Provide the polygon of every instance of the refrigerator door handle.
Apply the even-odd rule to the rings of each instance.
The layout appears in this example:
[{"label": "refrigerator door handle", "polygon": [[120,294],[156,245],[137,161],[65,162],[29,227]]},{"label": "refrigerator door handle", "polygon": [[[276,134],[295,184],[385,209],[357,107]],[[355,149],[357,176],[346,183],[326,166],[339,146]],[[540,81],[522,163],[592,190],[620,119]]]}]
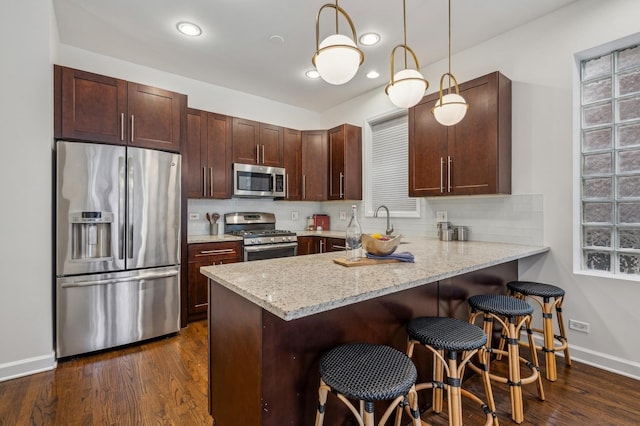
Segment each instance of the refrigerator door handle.
[{"label": "refrigerator door handle", "polygon": [[179,271],[176,270],[157,273],[159,272],[147,272],[137,275],[117,278],[113,278],[72,282],[61,284],[61,288],[84,287],[89,286],[113,284],[126,282],[157,279],[170,277],[178,275]]},{"label": "refrigerator door handle", "polygon": [[124,243],[125,237],[125,206],[126,202],[125,183],[126,179],[125,166],[125,160],[123,156],[118,158],[119,163],[118,180],[119,178],[118,187],[118,237],[118,259],[124,259],[124,255],[125,247]]},{"label": "refrigerator door handle", "polygon": [[127,181],[128,183],[128,204],[127,208],[128,212],[127,223],[128,228],[127,249],[127,256],[129,259],[133,259],[134,243],[133,238],[134,240],[134,208],[133,208],[135,200],[134,195],[134,170],[133,159],[129,156],[129,172]]}]

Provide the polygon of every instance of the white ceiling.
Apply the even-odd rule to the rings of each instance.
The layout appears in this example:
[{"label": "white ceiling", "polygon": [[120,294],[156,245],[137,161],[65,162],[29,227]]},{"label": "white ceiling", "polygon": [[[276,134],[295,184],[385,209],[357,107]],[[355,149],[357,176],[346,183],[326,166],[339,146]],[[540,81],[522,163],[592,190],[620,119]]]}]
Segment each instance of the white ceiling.
[{"label": "white ceiling", "polygon": [[[390,79],[390,53],[395,45],[402,43],[402,0],[343,0],[338,3],[350,16],[359,35],[373,30],[382,36],[382,42],[373,47],[361,46],[366,58],[355,78],[343,86],[333,86],[321,80],[308,80],[303,73],[312,68],[311,59],[316,49],[315,32],[316,15],[321,6],[331,0],[53,0],[60,39],[62,43],[116,58],[315,111],[322,111],[375,88],[383,88]],[[468,48],[567,5],[576,0],[452,0],[452,49],[454,53]],[[416,53],[422,67],[447,57],[447,0],[406,0],[407,16],[407,43]],[[193,21],[204,30],[200,38],[189,38],[176,32],[176,22],[184,20]],[[321,40],[330,34],[335,24],[334,10],[326,7],[321,16]],[[365,74],[374,68],[381,74],[376,80],[367,79]],[[433,87],[438,84],[439,76],[425,76]],[[282,36],[284,43],[274,43],[269,38],[275,35]],[[341,32],[348,30],[346,22],[341,17],[340,24]],[[399,57],[396,67],[403,66]],[[455,75],[455,61],[451,69]]]}]

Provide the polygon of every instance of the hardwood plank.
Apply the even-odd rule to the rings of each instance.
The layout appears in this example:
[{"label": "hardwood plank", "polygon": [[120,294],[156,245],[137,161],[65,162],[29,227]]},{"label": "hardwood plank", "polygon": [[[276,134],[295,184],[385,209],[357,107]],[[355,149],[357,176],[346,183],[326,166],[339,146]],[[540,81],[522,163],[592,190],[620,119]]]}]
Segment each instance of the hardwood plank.
[{"label": "hardwood plank", "polygon": [[[191,323],[174,336],[107,352],[67,360],[60,363],[55,371],[45,372],[0,383],[0,425],[135,425],[165,424],[170,425],[212,425],[212,418],[208,415],[207,398],[207,333],[206,320]],[[522,425],[571,425],[575,424],[622,425],[636,424],[640,414],[640,385],[638,381],[573,361],[573,367],[566,367],[562,358],[558,358],[558,381],[552,383],[544,380],[547,401],[538,401],[533,384],[524,387],[525,420]],[[510,418],[510,405],[506,385],[493,384],[500,425],[516,425]],[[474,404],[464,401],[464,425],[482,424],[483,415]],[[482,384],[476,376],[464,383],[464,387],[482,395]],[[428,418],[433,425],[447,425],[446,416]],[[500,371],[502,365],[494,363],[493,371]]]}]

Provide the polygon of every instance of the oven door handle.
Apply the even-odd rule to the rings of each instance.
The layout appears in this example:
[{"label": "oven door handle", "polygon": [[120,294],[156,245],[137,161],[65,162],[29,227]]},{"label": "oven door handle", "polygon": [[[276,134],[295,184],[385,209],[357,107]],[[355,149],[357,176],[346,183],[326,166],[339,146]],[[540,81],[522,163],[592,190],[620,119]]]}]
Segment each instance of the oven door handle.
[{"label": "oven door handle", "polygon": [[274,249],[293,248],[298,246],[297,242],[293,242],[289,243],[265,244],[257,246],[245,246],[244,249],[246,253],[252,253],[272,250]]}]

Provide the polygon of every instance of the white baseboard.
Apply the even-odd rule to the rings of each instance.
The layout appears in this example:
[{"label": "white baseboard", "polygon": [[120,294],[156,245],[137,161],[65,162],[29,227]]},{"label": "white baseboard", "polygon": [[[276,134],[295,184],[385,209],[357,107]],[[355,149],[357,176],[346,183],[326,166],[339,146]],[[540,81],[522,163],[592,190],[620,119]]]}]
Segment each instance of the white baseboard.
[{"label": "white baseboard", "polygon": [[[570,355],[571,359],[585,364],[640,381],[640,363],[625,359],[619,357],[585,348],[580,346],[569,344]],[[536,334],[534,338],[538,344],[542,344],[542,337]],[[564,357],[563,351],[556,351],[557,356]]]},{"label": "white baseboard", "polygon": [[51,353],[44,355],[11,362],[3,364],[0,364],[0,382],[37,373],[51,370],[56,368],[57,364],[55,356],[55,352],[52,351]]}]

